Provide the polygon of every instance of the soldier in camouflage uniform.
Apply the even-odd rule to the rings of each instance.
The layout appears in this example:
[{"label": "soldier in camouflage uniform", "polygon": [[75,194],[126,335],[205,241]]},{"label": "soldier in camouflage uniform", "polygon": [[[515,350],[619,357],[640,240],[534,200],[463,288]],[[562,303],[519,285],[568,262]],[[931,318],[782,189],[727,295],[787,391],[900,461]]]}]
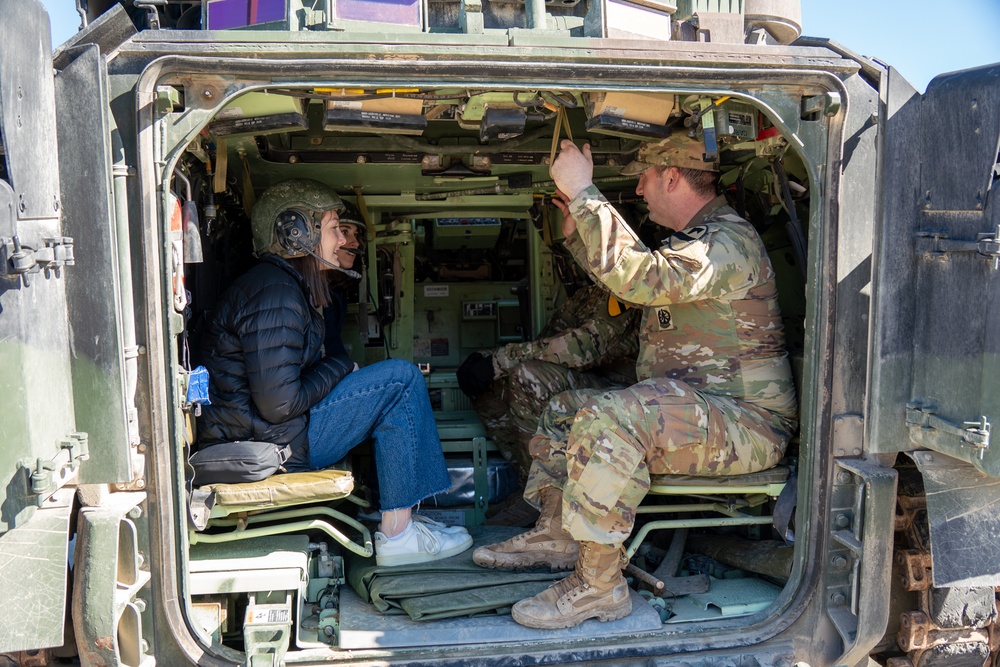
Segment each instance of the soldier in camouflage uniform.
[{"label": "soldier in camouflage uniform", "polygon": [[581,151],[567,140],[551,171],[561,195],[567,249],[618,298],[643,308],[636,384],[622,389],[571,391],[553,397],[528,448],[534,460],[524,497],[542,508],[536,528],[502,543],[477,549],[473,559],[482,566],[516,569],[543,565],[576,571],[541,594],[515,604],[512,613],[517,623],[540,628],[571,627],[589,618],[613,620],[629,614],[632,605],[623,575],[623,542],[632,531],[637,506],[648,491],[651,474],[723,475],[756,472],[777,464],[796,425],[797,406],[777,302],[773,269],[756,231],[715,195],[717,166],[703,161],[701,144],[683,137],[674,137],[644,148],[624,173],[641,174],[636,192],[646,200],[652,221],[675,231],[658,251],[645,248],[592,183],[593,165],[588,145]]},{"label": "soldier in camouflage uniform", "polygon": [[[473,404],[491,437],[503,454],[516,465],[521,485],[526,482],[531,461],[527,451],[527,443],[535,433],[539,418],[552,396],[566,390],[630,385],[635,382],[635,364],[638,351],[639,310],[623,308],[602,285],[590,285],[579,290],[555,312],[536,340],[506,345],[490,353],[471,355],[458,371],[461,380],[464,374],[481,372],[483,382],[467,379],[460,384],[473,400]],[[532,523],[537,514],[528,506]]]}]

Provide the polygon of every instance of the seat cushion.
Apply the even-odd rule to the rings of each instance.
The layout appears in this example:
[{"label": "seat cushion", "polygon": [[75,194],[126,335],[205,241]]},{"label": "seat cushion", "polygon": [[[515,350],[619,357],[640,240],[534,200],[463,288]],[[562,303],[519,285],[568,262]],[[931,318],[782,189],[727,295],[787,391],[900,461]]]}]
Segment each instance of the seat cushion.
[{"label": "seat cushion", "polygon": [[295,505],[310,502],[319,502],[339,499],[348,495],[353,489],[353,477],[350,471],[335,469],[315,471],[277,474],[261,481],[238,484],[218,484],[201,487],[215,494],[215,506],[279,507]]},{"label": "seat cushion", "polygon": [[701,476],[685,475],[651,475],[651,485],[658,486],[750,486],[780,483],[787,481],[791,470],[782,464],[762,471],[740,475]]}]

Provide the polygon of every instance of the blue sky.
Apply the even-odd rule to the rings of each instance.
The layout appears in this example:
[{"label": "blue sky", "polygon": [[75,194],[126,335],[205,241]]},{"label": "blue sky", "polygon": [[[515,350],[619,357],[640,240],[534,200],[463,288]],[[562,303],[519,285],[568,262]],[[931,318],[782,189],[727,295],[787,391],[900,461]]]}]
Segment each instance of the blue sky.
[{"label": "blue sky", "polygon": [[[830,38],[863,55],[875,58],[898,69],[918,90],[923,91],[931,79],[937,74],[1000,61],[1000,0],[802,0],[803,34]],[[53,45],[61,44],[77,30],[80,23],[73,0],[42,0],[52,19]]]}]

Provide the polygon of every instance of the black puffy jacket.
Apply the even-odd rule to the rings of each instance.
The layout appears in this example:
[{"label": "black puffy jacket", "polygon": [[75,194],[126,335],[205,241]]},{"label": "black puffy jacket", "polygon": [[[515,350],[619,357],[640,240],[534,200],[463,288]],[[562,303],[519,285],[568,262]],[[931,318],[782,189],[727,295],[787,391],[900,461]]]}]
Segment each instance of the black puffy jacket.
[{"label": "black puffy jacket", "polygon": [[235,281],[222,298],[203,340],[203,362],[210,374],[209,395],[212,404],[204,406],[198,421],[198,444],[250,440],[292,445],[292,454],[285,467],[290,470],[308,469],[307,427],[310,408],[323,398],[353,367],[353,362],[343,357],[320,357],[324,336],[324,318],[312,304],[306,284],[290,264],[276,255],[266,254],[259,264]]}]

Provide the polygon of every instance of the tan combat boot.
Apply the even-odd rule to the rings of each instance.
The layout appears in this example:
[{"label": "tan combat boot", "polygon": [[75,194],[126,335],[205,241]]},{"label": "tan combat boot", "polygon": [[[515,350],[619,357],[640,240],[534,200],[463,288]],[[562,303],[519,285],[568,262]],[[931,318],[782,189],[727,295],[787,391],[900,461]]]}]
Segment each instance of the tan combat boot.
[{"label": "tan combat boot", "polygon": [[596,618],[602,622],[620,619],[630,614],[632,607],[629,589],[622,572],[625,562],[622,547],[614,545],[607,545],[591,542],[581,542],[579,560],[574,573],[535,596],[516,603],[512,609],[512,616],[517,623],[528,627],[544,629],[556,629],[573,627],[590,618]]},{"label": "tan combat boot", "polygon": [[533,529],[497,544],[477,548],[473,553],[474,562],[483,567],[516,570],[548,566],[552,572],[572,569],[578,557],[579,545],[562,527],[562,493],[560,489],[548,488],[542,491],[540,516]]},{"label": "tan combat boot", "polygon": [[538,510],[531,506],[519,493],[512,496],[495,508],[491,507],[487,512],[484,525],[491,526],[507,526],[527,528],[535,525],[540,515]]}]

